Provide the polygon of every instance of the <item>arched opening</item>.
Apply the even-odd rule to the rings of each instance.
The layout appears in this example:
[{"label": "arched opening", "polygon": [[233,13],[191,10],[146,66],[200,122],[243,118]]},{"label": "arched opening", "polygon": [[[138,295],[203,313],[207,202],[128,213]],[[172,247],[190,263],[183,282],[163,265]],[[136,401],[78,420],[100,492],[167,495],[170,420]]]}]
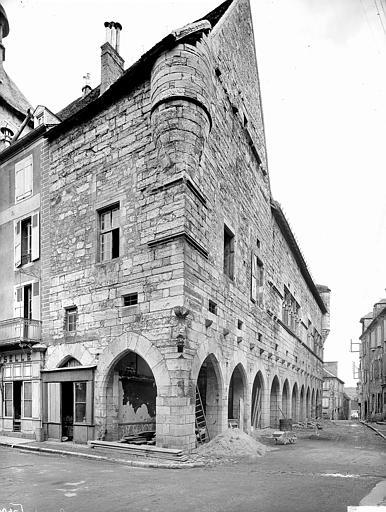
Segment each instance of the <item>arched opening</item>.
[{"label": "arched opening", "polygon": [[282,414],[285,419],[288,419],[290,415],[290,401],[289,384],[287,379],[286,379],[283,386],[282,397],[282,409],[281,407]]},{"label": "arched opening", "polygon": [[145,443],[154,437],[156,426],[156,406],[157,386],[151,369],[145,360],[134,351],[125,351],[108,372],[106,387],[106,408],[107,418],[105,440],[115,440],[131,436],[143,438]]},{"label": "arched opening", "polygon": [[256,375],[254,381],[252,389],[251,419],[251,426],[254,428],[261,428],[262,423],[263,403],[264,382],[260,370]]},{"label": "arched opening", "polygon": [[310,393],[310,389],[311,388],[307,387],[306,398],[306,419],[310,419],[311,415],[311,404],[310,397],[311,397]]},{"label": "arched opening", "polygon": [[210,354],[204,361],[202,365],[197,379],[196,390],[196,400],[195,417],[196,437],[199,442],[206,442],[213,438],[221,432],[221,406],[222,402],[221,398],[222,382],[221,374],[218,362],[214,355]]},{"label": "arched opening", "polygon": [[275,376],[272,383],[270,397],[270,424],[271,428],[278,428],[279,424],[279,409],[280,405],[279,401],[280,389],[280,385],[277,376]]},{"label": "arched opening", "polygon": [[75,358],[71,356],[67,356],[58,366],[59,368],[74,367],[82,366],[80,362]]},{"label": "arched opening", "polygon": [[298,387],[296,383],[293,385],[291,404],[292,415],[292,419],[294,423],[298,422],[299,421],[298,414],[298,403],[297,405],[298,399]]},{"label": "arched opening", "polygon": [[300,396],[299,411],[299,419],[300,421],[304,421],[305,419],[305,403],[304,388],[304,384],[301,388]]},{"label": "arched opening", "polygon": [[320,399],[319,390],[317,390],[316,393],[316,417],[317,419],[321,417],[321,408]]},{"label": "arched opening", "polygon": [[241,429],[244,430],[246,425],[245,422],[245,411],[246,389],[246,381],[244,367],[240,364],[238,364],[233,371],[229,386],[228,401],[228,420],[229,424],[236,425]]},{"label": "arched opening", "polygon": [[315,395],[315,391],[316,390],[312,389],[311,398],[311,417],[314,419],[316,416],[316,412]]}]

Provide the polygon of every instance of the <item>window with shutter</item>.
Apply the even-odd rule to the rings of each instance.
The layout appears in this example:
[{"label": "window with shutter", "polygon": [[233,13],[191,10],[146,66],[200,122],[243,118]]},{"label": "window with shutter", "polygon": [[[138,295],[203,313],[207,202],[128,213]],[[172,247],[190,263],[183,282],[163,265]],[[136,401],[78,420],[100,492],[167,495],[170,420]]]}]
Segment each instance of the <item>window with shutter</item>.
[{"label": "window with shutter", "polygon": [[40,253],[40,217],[38,212],[33,214],[32,218],[31,227],[31,260],[34,261],[40,258]]},{"label": "window with shutter", "polygon": [[19,267],[21,264],[22,257],[21,256],[21,221],[17,221],[14,225],[14,262],[15,268]]},{"label": "window with shutter", "polygon": [[15,203],[19,202],[31,196],[33,192],[33,162],[32,155],[15,164]]}]

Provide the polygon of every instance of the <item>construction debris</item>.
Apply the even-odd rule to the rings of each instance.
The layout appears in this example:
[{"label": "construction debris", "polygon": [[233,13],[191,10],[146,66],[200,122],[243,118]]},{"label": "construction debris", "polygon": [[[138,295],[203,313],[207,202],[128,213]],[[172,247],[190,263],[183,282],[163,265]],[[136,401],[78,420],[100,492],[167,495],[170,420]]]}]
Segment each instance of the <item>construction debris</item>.
[{"label": "construction debris", "polygon": [[275,441],[275,444],[281,445],[292,444],[296,443],[297,437],[293,432],[289,431],[277,431],[272,434],[272,435]]},{"label": "construction debris", "polygon": [[197,453],[202,456],[206,456],[218,458],[225,457],[229,458],[238,457],[259,457],[264,456],[268,449],[266,446],[257,441],[247,434],[237,428],[232,428],[217,436],[208,443],[201,445],[198,449]]}]

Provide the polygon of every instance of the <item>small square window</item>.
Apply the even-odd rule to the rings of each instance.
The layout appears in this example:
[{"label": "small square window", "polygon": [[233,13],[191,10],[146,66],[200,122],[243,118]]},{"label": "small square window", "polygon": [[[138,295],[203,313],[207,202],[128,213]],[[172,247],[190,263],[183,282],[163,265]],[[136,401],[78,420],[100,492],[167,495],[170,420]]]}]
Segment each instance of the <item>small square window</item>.
[{"label": "small square window", "polygon": [[209,306],[208,308],[210,313],[217,315],[217,305],[214,301],[210,300],[209,301]]},{"label": "small square window", "polygon": [[75,332],[77,327],[77,307],[70,307],[65,309],[65,330],[68,332]]},{"label": "small square window", "polygon": [[243,326],[243,322],[240,320],[237,321],[237,326],[239,330],[242,330]]},{"label": "small square window", "polygon": [[123,296],[123,305],[124,307],[137,305],[138,303],[138,293],[132,293]]}]

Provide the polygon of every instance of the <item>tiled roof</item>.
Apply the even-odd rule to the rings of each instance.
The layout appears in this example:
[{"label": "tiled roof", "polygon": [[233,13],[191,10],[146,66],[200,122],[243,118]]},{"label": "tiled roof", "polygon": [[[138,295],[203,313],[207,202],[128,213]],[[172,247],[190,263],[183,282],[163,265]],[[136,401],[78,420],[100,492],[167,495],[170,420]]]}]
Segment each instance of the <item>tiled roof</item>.
[{"label": "tiled roof", "polygon": [[2,65],[0,65],[0,98],[4,101],[20,114],[23,118],[27,114],[27,110],[32,107],[28,101],[8,75],[5,71]]}]

